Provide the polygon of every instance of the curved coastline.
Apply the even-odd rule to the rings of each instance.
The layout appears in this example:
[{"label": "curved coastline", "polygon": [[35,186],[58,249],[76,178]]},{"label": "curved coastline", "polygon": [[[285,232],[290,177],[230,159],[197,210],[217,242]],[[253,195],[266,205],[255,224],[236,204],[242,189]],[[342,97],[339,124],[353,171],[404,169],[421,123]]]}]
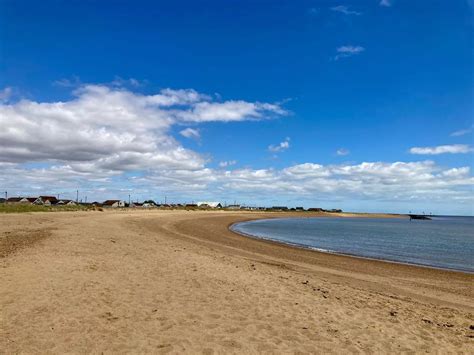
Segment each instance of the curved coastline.
[{"label": "curved coastline", "polygon": [[[461,273],[470,275],[474,275],[474,272],[452,268],[440,267],[419,263],[399,261],[381,258],[369,257],[356,254],[347,253],[321,248],[313,247],[299,243],[293,243],[279,240],[269,237],[262,237],[236,230],[234,227],[238,225],[254,221],[261,221],[277,219],[283,219],[304,218],[302,217],[283,217],[281,218],[263,218],[246,220],[233,223],[228,226],[229,231],[243,237],[257,240],[268,241],[290,247],[303,250],[308,250],[313,252],[352,258],[357,259],[366,260],[391,264],[411,266],[443,271]],[[321,218],[319,217],[305,217],[308,218]]]}]

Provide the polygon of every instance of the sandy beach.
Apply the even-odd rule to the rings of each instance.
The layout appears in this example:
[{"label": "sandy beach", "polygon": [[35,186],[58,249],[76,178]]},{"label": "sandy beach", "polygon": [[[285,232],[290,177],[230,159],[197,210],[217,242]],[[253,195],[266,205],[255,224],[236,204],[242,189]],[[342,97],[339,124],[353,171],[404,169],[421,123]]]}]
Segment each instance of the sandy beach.
[{"label": "sandy beach", "polygon": [[18,214],[0,214],[0,353],[280,353],[400,353],[474,353],[474,275],[321,253],[244,237],[229,231],[228,226],[235,222],[259,218],[288,217],[289,214],[236,212],[146,211],[98,211]]}]

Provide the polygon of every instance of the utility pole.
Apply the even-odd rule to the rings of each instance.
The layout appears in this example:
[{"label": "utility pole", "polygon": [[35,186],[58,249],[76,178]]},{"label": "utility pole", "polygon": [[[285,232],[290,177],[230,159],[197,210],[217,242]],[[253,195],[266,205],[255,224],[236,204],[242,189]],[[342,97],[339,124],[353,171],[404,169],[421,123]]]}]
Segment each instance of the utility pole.
[{"label": "utility pole", "polygon": [[76,203],[78,203],[79,199],[78,197],[79,193],[78,189],[77,191],[76,189]]},{"label": "utility pole", "polygon": [[5,201],[9,200],[8,199],[8,193],[9,192],[5,191]]},{"label": "utility pole", "polygon": [[165,204],[167,204],[167,196],[165,196]]},{"label": "utility pole", "polygon": [[131,196],[129,193],[128,197],[129,203],[129,207],[131,203]]}]

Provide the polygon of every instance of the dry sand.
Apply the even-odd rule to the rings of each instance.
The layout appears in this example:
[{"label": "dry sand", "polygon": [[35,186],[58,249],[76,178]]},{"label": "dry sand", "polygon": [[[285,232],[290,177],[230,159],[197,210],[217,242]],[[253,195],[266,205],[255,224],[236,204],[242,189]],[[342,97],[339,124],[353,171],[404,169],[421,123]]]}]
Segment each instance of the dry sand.
[{"label": "dry sand", "polygon": [[238,236],[226,228],[235,221],[279,215],[253,213],[164,211],[118,212],[74,212],[0,215],[0,352],[5,353],[227,353],[342,353],[346,352],[381,353],[405,352],[474,353],[474,275],[318,253]]}]

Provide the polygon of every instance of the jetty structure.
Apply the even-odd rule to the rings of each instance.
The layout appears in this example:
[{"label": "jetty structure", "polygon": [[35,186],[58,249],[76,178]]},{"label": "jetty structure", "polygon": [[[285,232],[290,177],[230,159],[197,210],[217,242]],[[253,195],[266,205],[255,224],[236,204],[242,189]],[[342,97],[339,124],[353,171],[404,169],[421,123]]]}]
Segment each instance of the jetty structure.
[{"label": "jetty structure", "polygon": [[413,214],[409,214],[410,220],[414,219],[415,220],[431,220],[431,218],[425,215],[419,215]]}]

